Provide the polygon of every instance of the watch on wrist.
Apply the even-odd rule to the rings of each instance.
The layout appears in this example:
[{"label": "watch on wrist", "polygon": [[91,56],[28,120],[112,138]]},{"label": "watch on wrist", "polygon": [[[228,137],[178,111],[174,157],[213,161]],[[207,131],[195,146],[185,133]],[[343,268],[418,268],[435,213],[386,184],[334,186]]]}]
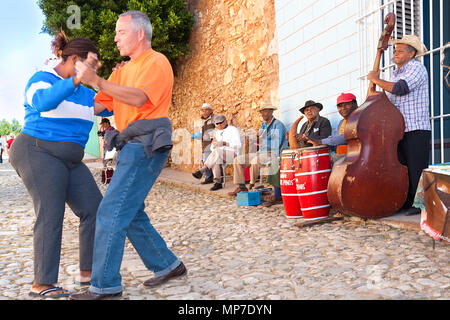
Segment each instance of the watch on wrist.
[{"label": "watch on wrist", "polygon": [[100,87],[99,86],[101,79],[98,79],[97,84],[93,86],[93,89],[98,92],[99,90],[100,92]]}]

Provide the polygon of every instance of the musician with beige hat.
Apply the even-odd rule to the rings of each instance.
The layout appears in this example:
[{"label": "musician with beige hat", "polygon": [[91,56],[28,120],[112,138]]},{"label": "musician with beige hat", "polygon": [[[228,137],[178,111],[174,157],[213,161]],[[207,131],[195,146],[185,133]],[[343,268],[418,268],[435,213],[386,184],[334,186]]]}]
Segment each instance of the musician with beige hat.
[{"label": "musician with beige hat", "polygon": [[392,104],[398,108],[404,117],[405,125],[405,132],[403,137],[398,146],[398,153],[400,162],[408,167],[409,185],[408,195],[405,203],[401,211],[407,215],[417,214],[420,213],[420,209],[412,207],[419,180],[423,169],[428,167],[431,134],[429,92],[428,82],[428,74],[425,67],[416,57],[424,55],[427,49],[417,36],[413,35],[405,35],[402,39],[390,40],[395,46],[393,60],[397,67],[389,81],[380,79],[380,73],[372,70],[368,75],[368,80],[385,90],[388,97]]},{"label": "musician with beige hat", "polygon": [[267,163],[271,163],[272,170],[269,170],[269,174],[268,183],[274,186],[274,194],[262,204],[268,206],[277,203],[281,203],[281,193],[279,183],[279,177],[276,173],[280,171],[278,163],[274,164],[277,160],[282,148],[287,148],[286,129],[283,123],[279,120],[273,117],[273,111],[277,109],[271,102],[264,102],[260,104],[259,111],[263,120],[258,132],[258,137],[259,143],[257,152],[251,152],[247,155],[243,154],[236,157],[233,162],[234,182],[237,187],[234,191],[229,193],[229,195],[235,196],[240,192],[248,191],[245,182],[243,168],[250,166],[250,189],[254,186],[255,182],[259,175],[261,166]]}]

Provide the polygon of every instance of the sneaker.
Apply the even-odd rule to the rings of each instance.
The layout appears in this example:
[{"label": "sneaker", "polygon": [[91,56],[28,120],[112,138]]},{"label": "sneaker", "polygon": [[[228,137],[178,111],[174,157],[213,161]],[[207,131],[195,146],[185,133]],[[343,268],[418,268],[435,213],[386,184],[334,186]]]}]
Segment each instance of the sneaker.
[{"label": "sneaker", "polygon": [[245,192],[250,191],[246,188],[242,189],[238,186],[234,191],[228,193],[228,195],[232,196],[236,196],[237,194],[237,193],[241,192]]},{"label": "sneaker", "polygon": [[201,179],[202,175],[201,171],[199,170],[193,173],[192,174],[193,177],[197,179]]},{"label": "sneaker", "polygon": [[212,191],[215,191],[223,188],[222,183],[214,183],[213,187],[209,189]]}]

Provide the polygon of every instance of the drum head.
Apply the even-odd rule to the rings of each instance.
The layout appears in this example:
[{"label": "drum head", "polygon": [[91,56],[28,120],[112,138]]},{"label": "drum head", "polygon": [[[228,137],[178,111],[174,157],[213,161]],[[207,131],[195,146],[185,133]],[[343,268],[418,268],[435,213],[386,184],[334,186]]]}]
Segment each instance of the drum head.
[{"label": "drum head", "polygon": [[291,155],[297,153],[297,151],[301,149],[284,149],[283,151],[282,149],[281,156],[293,156]]},{"label": "drum head", "polygon": [[323,150],[327,150],[330,148],[326,145],[318,145],[320,146],[307,147],[299,149],[300,153],[318,152],[319,151]]}]

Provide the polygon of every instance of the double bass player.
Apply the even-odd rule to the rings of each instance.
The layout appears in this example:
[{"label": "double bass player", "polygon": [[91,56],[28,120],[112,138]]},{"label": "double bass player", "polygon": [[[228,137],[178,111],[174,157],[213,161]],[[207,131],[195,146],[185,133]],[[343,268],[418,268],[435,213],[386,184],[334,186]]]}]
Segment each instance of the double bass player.
[{"label": "double bass player", "polygon": [[[380,79],[380,75],[379,71],[371,71],[368,75],[368,80],[385,90],[389,99],[393,105],[399,109],[403,116],[405,121],[405,131],[403,136],[398,145],[398,150],[399,162],[408,167],[409,185],[407,197],[403,207],[398,211],[407,215],[420,214],[420,209],[412,206],[414,201],[415,195],[422,170],[428,167],[431,132],[429,108],[430,108],[429,98],[428,75],[427,71],[424,65],[415,58],[423,54],[427,49],[416,35],[405,35],[402,39],[390,40],[395,46],[393,60],[397,67],[389,81]],[[374,92],[369,91],[369,95]]]}]

